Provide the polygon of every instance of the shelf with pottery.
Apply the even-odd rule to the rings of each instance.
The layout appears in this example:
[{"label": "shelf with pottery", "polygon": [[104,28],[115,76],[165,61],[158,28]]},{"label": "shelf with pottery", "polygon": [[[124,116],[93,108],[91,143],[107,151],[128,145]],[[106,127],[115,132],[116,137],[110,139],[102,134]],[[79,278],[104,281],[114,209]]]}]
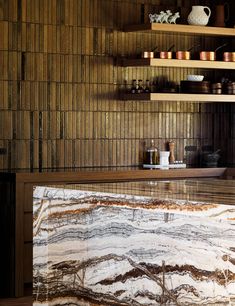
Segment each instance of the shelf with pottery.
[{"label": "shelf with pottery", "polygon": [[158,67],[166,67],[195,68],[216,69],[227,69],[234,70],[235,68],[235,62],[215,61],[192,60],[185,60],[171,59],[149,58],[139,58],[135,59],[123,59],[121,64],[125,67],[139,67],[143,66]]},{"label": "shelf with pottery", "polygon": [[182,101],[190,103],[193,102],[203,102],[207,103],[226,102],[235,102],[235,95],[223,94],[197,94],[175,93],[139,93],[134,94],[130,93],[126,93],[122,95],[122,99],[125,100],[131,100],[152,101]]},{"label": "shelf with pottery", "polygon": [[152,31],[178,33],[203,35],[220,36],[235,36],[235,28],[231,28],[215,27],[208,26],[188,25],[179,24],[151,23],[147,23],[149,24],[144,24],[128,25],[124,27],[124,31],[127,32],[139,32]]}]

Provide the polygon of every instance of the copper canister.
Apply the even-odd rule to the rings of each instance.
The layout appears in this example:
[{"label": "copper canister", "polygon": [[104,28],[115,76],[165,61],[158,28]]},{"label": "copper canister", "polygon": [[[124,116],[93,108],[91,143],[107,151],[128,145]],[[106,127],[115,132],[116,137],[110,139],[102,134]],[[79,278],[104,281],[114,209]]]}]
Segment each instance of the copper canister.
[{"label": "copper canister", "polygon": [[143,59],[144,58],[154,58],[154,52],[152,51],[143,51],[141,55]]},{"label": "copper canister", "polygon": [[215,51],[201,51],[200,54],[200,60],[209,61],[215,61],[216,59],[216,55]]},{"label": "copper canister", "polygon": [[161,51],[159,55],[160,58],[163,59],[172,59],[172,52],[170,51]]},{"label": "copper canister", "polygon": [[226,62],[234,62],[235,60],[235,52],[224,52],[223,55],[223,60]]},{"label": "copper canister", "polygon": [[190,58],[190,52],[188,51],[176,51],[176,59],[183,60],[189,60]]}]

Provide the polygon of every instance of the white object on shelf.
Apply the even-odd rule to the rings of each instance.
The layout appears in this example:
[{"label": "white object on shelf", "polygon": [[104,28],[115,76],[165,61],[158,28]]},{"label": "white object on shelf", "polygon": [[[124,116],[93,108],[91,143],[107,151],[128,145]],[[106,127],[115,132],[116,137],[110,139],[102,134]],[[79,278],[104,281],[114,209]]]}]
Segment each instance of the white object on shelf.
[{"label": "white object on shelf", "polygon": [[187,75],[187,80],[190,81],[203,81],[204,77],[203,75]]},{"label": "white object on shelf", "polygon": [[[211,11],[209,7],[205,6],[192,6],[192,10],[189,15],[188,18],[188,23],[191,25],[199,25],[203,26],[207,25],[207,24],[209,20],[210,14],[211,16]],[[207,10],[207,14],[206,12],[205,10]]]},{"label": "white object on shelf", "polygon": [[170,152],[168,151],[160,151],[160,165],[163,166],[168,166],[169,164],[169,158]]},{"label": "white object on shelf", "polygon": [[169,169],[181,169],[186,168],[186,164],[182,163],[178,163],[180,164],[170,164],[165,166],[161,165],[157,165],[143,164],[143,168],[150,169],[162,169],[160,170]]}]

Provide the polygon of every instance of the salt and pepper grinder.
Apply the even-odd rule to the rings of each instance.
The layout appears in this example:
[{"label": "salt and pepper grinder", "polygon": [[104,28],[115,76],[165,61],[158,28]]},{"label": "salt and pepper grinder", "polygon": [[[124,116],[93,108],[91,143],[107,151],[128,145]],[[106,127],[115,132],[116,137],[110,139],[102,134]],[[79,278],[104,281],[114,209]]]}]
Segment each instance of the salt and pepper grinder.
[{"label": "salt and pepper grinder", "polygon": [[170,164],[174,164],[175,160],[174,151],[175,147],[175,143],[172,141],[170,141],[169,144],[169,152],[170,150],[169,162]]}]

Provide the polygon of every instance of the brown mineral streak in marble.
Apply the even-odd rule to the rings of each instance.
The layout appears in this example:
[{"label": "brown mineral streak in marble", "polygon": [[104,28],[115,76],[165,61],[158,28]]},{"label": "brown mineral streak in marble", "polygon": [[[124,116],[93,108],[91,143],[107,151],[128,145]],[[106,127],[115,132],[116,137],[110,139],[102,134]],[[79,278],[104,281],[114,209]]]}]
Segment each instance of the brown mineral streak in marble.
[{"label": "brown mineral streak in marble", "polygon": [[[155,265],[142,262],[143,263],[138,264],[132,260],[128,257],[123,255],[119,256],[114,254],[111,254],[100,257],[95,257],[84,262],[74,260],[61,262],[52,266],[52,270],[57,270],[57,277],[61,277],[72,274],[77,275],[78,272],[82,270],[84,271],[88,267],[95,264],[105,262],[112,259],[119,261],[123,260],[127,260],[134,268],[122,275],[117,275],[114,279],[107,278],[102,281],[98,282],[98,284],[106,285],[110,285],[117,282],[125,282],[129,279],[135,278],[137,279],[142,276],[146,275],[150,276],[154,276],[154,280],[159,280],[157,276],[163,274],[163,267]],[[218,270],[212,271],[206,271],[195,267],[191,265],[186,264],[184,265],[174,265],[176,266],[166,265],[164,267],[164,273],[170,273],[175,272],[180,274],[185,273],[183,274],[189,273],[193,279],[202,281],[203,280],[212,280],[221,285],[227,284],[235,280],[235,274],[229,270],[226,271],[226,276],[223,271]],[[222,258],[225,262],[230,259],[223,256]],[[48,283],[50,283],[50,279],[48,279]],[[81,279],[81,284],[83,283]]]},{"label": "brown mineral streak in marble", "polygon": [[[193,279],[201,281],[206,279],[209,280],[209,279],[214,281],[221,285],[227,284],[235,280],[235,274],[228,270],[226,272],[226,278],[223,272],[218,270],[214,271],[207,271],[198,269],[191,265],[181,265],[183,266],[175,265],[176,266],[164,265],[164,272],[167,273],[176,272],[180,274],[183,273],[185,274],[189,272]],[[133,269],[122,275],[118,275],[112,279],[106,279],[98,283],[104,285],[110,285],[117,282],[125,282],[131,278],[137,278],[146,274],[138,269]],[[163,273],[163,267],[161,266],[153,267],[155,266],[144,264],[146,263],[141,263],[141,266],[144,266],[150,272],[154,275],[157,275]],[[231,259],[224,260],[226,261],[229,260],[230,262]]]},{"label": "brown mineral streak in marble", "polygon": [[[58,264],[53,265],[53,268],[62,272],[57,275],[63,278],[63,276],[70,274],[78,275],[79,270],[83,269],[83,270],[96,262],[100,262],[105,261],[109,259],[126,260],[130,263],[133,269],[123,275],[119,275],[114,279],[106,279],[98,283],[108,285],[117,282],[124,282],[131,278],[138,278],[144,275],[156,282],[169,296],[173,300],[175,304],[173,305],[180,305],[172,294],[168,289],[164,287],[161,276],[163,272],[163,267],[156,266],[150,265],[152,264],[140,263],[138,264],[128,257],[123,255],[119,256],[114,254],[110,255],[96,258],[83,263],[81,265],[79,261],[74,261],[62,262]],[[194,267],[189,265],[176,266],[164,265],[164,273],[178,272],[179,274],[184,273],[190,273],[194,279],[199,280],[212,280],[222,285],[228,284],[235,279],[234,273],[228,270],[226,271],[226,275],[221,271],[205,271]],[[80,295],[76,295],[76,292],[72,291],[71,292],[67,291],[63,298],[74,297],[78,298],[82,296],[88,301],[94,301],[91,295],[87,295],[85,288],[81,287],[82,281],[78,289]],[[93,304],[96,305],[130,305],[129,303],[124,303],[112,301],[112,304],[105,303]],[[197,293],[193,287],[187,288],[188,292],[191,291],[196,295]],[[50,299],[50,292],[49,295],[49,300],[53,300],[58,294],[54,294]],[[53,278],[52,282],[48,278],[48,284],[53,286]],[[39,300],[44,300],[44,296],[42,293]],[[99,293],[91,293],[96,295],[93,297],[97,299],[96,294],[99,295]],[[131,305],[137,305],[139,304],[135,303]],[[102,296],[100,294],[100,299]]]},{"label": "brown mineral streak in marble", "polygon": [[[51,219],[58,218],[65,215],[65,214],[68,215],[78,215],[91,212],[96,208],[97,208],[97,205],[92,205],[91,207],[87,208],[82,208],[71,210],[67,210],[62,212],[58,212],[52,213],[48,215],[48,219]],[[73,204],[75,204],[74,202]]]},{"label": "brown mineral streak in marble", "polygon": [[[113,191],[112,187],[102,189],[101,192],[93,189],[87,192],[84,185],[79,185],[76,192],[67,191],[58,193],[48,190],[47,211],[38,201],[36,208],[37,218],[41,221],[50,221],[49,231],[53,229],[55,238],[47,240],[46,235],[38,236],[34,247],[42,253],[43,247],[49,246],[47,267],[39,274],[41,267],[37,257],[34,269],[35,295],[35,300],[43,302],[47,300],[56,305],[122,306],[159,305],[180,305],[197,306],[234,305],[235,264],[234,229],[234,220],[233,216],[235,208],[222,205],[223,201],[217,203],[218,199],[226,199],[225,195],[221,196],[219,186],[217,182],[208,189],[216,191],[216,196],[206,197],[206,184],[198,191],[194,201],[187,189],[186,199],[178,197],[178,191],[174,193],[173,198],[163,196],[168,194],[150,188],[142,194],[131,194],[132,188],[118,189],[119,193]],[[175,217],[172,224],[165,221],[165,215],[170,215],[171,211]],[[234,201],[231,189],[226,201],[231,205]],[[136,220],[132,219],[132,209],[137,211]],[[80,240],[86,237],[86,242],[82,245],[80,254]],[[86,236],[89,224],[92,231]],[[222,222],[218,216],[225,215]],[[78,232],[73,230],[78,223]],[[88,218],[92,223],[83,222]],[[134,240],[131,240],[132,228]],[[152,223],[146,226],[149,219]],[[46,258],[43,254],[42,263]],[[128,224],[125,229],[124,221]],[[151,286],[144,286],[149,282]],[[171,253],[173,258],[168,259]],[[140,234],[140,239],[135,238]],[[45,231],[45,223],[42,229]],[[44,245],[40,244],[40,238]],[[143,285],[137,285],[141,281]],[[39,276],[40,282],[36,281]],[[137,189],[139,184],[135,183]],[[195,182],[189,186],[194,186]],[[120,266],[120,270],[115,269]]]},{"label": "brown mineral streak in marble", "polygon": [[[151,209],[160,209],[167,210],[186,211],[195,212],[202,211],[207,211],[214,208],[216,208],[220,205],[207,203],[199,204],[191,204],[190,202],[186,202],[182,204],[177,204],[176,202],[170,201],[156,200],[150,201],[146,204],[141,202],[137,204],[136,202],[134,203],[123,201],[115,201],[111,199],[109,200],[97,200],[93,199],[88,201],[90,205],[91,203],[91,207],[87,208],[81,208],[73,210],[66,210],[67,215],[71,214],[71,215],[75,214],[79,215],[84,213],[91,212],[98,207],[106,207],[110,206],[121,207],[126,207],[136,209],[136,208]],[[64,212],[56,212],[51,214],[47,217],[52,219],[61,217],[66,213]],[[78,200],[77,205],[80,201]]]}]

